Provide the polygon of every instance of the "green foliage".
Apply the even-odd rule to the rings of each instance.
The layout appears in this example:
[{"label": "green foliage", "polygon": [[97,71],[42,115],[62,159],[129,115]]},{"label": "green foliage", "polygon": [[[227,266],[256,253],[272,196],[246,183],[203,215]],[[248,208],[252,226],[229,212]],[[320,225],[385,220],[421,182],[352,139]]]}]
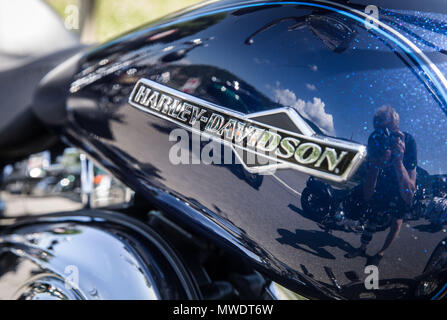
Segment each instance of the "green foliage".
[{"label": "green foliage", "polygon": [[[201,0],[96,0],[96,6],[94,18],[96,40],[102,42],[132,29],[173,12],[197,3]],[[74,4],[78,4],[78,0],[46,0],[63,18],[65,15],[65,9],[67,5]]]}]

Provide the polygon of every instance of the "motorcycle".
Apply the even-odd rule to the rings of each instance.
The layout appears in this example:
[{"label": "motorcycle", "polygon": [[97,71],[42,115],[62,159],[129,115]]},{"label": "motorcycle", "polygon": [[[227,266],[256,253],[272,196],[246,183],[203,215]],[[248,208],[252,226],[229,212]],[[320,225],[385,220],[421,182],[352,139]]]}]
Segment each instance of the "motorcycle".
[{"label": "motorcycle", "polygon": [[[307,182],[301,197],[301,204],[304,211],[314,218],[320,227],[325,230],[335,229],[360,233],[364,230],[366,224],[373,218],[378,231],[387,229],[391,221],[391,216],[386,212],[374,212],[371,208],[366,205],[362,205],[359,200],[361,191],[358,187],[350,190],[338,190],[328,184],[311,177]],[[447,222],[446,217],[447,213],[446,198],[447,185],[445,176],[441,176],[435,175],[431,176],[423,169],[417,168],[419,178],[416,182],[416,189],[411,208],[404,216],[404,221],[413,221],[421,219],[427,219],[435,229],[439,229]]]},{"label": "motorcycle", "polygon": [[391,222],[391,215],[387,212],[374,212],[371,208],[366,205],[361,203],[359,195],[354,195],[354,192],[358,194],[362,191],[358,189],[348,190],[337,190],[327,183],[311,178],[307,181],[306,188],[302,191],[301,204],[304,211],[314,217],[320,228],[328,231],[332,229],[358,233],[362,233],[368,223],[374,221],[377,231],[382,231],[388,228]]},{"label": "motorcycle", "polygon": [[[349,274],[365,275],[365,262],[362,256],[347,260],[345,254],[359,245],[358,235],[371,218],[369,211],[356,207],[353,185],[367,156],[366,147],[376,106],[391,105],[400,117],[400,125],[413,135],[418,147],[418,164],[433,176],[447,173],[445,148],[447,97],[444,39],[447,17],[439,8],[406,0],[393,0],[393,7],[378,7],[376,19],[365,1],[209,1],[148,24],[101,45],[86,46],[40,1],[28,0],[33,6],[15,7],[20,1],[0,1],[0,164],[5,167],[26,161],[31,156],[47,150],[54,162],[68,147],[78,149],[80,169],[75,173],[60,167],[53,178],[42,182],[39,197],[31,197],[18,187],[2,191],[2,199],[16,198],[25,212],[19,215],[8,202],[0,223],[0,299],[236,299],[271,299],[303,297],[307,299],[392,298],[442,299],[446,297],[445,228],[434,229],[408,221],[385,254],[380,267],[381,283],[392,284],[384,290],[369,291],[358,278],[350,288]],[[444,212],[444,195],[426,189],[421,201],[439,203],[429,212]],[[25,10],[47,24],[21,25],[27,33],[14,32]],[[381,231],[390,224],[387,212],[373,218]],[[309,216],[324,228],[355,232],[320,232]],[[435,178],[429,186],[443,189],[443,181]],[[35,206],[44,207],[47,214],[33,214]],[[3,23],[6,3],[8,11],[9,23]],[[302,210],[295,205],[301,195]],[[398,295],[391,289],[401,286]],[[381,235],[371,241],[384,241]]]}]

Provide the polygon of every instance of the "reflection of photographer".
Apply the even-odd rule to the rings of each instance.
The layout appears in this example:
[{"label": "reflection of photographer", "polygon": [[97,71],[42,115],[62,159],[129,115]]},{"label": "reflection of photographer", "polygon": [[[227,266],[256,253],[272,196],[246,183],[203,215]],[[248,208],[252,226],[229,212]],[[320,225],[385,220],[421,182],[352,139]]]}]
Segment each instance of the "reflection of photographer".
[{"label": "reflection of photographer", "polygon": [[[410,208],[414,194],[416,178],[417,156],[416,142],[410,134],[401,132],[399,128],[399,115],[391,106],[383,106],[376,111],[374,118],[374,126],[375,130],[370,136],[368,142],[368,168],[362,190],[363,199],[372,209],[372,214],[386,213],[392,216],[390,231],[381,250],[377,254],[370,258],[367,264],[378,265],[386,250],[398,236],[402,223],[403,216]],[[347,255],[348,259],[365,254],[367,246],[372,238],[372,234],[375,230],[374,225],[367,225],[361,239],[361,247],[355,251]]]}]

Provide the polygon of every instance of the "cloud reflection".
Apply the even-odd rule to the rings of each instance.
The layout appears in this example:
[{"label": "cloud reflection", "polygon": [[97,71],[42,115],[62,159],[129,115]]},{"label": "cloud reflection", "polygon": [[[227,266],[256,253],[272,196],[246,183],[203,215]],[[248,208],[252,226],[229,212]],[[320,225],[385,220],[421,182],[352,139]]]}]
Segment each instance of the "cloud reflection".
[{"label": "cloud reflection", "polygon": [[300,115],[311,121],[321,129],[325,133],[329,135],[335,135],[335,130],[333,120],[333,116],[325,112],[325,104],[319,97],[314,97],[312,101],[305,101],[296,97],[295,93],[288,89],[278,89],[280,88],[274,90],[275,100],[282,105],[291,107],[298,111]]}]

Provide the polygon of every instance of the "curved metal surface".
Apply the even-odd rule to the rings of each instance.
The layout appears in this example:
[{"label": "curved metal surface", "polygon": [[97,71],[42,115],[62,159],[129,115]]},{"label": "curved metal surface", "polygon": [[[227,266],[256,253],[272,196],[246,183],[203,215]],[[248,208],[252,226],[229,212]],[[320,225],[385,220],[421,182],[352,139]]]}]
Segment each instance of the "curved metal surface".
[{"label": "curved metal surface", "polygon": [[[349,7],[328,1],[234,2],[225,0],[172,17],[102,46],[87,54],[72,86],[68,104],[70,123],[63,132],[67,139],[89,153],[129,186],[172,213],[174,217],[199,229],[213,239],[228,244],[269,272],[281,283],[296,290],[307,290],[307,296],[340,298],[441,297],[445,260],[440,258],[430,274],[436,274],[437,280],[430,282],[427,267],[433,260],[435,249],[443,246],[446,235],[444,216],[446,157],[446,82],[447,58],[443,50],[446,17],[440,14],[382,9],[374,25],[365,24],[364,6]],[[185,93],[243,115],[283,108],[293,108],[319,136],[357,143],[369,148],[368,142],[374,131],[373,118],[377,109],[384,105],[392,106],[400,118],[400,129],[414,138],[413,151],[417,156],[407,171],[416,170],[416,195],[410,197],[416,206],[392,215],[387,201],[383,200],[380,220],[360,212],[360,217],[347,209],[366,180],[371,157],[367,159],[354,177],[344,185],[334,185],[328,180],[316,185],[311,174],[290,169],[278,170],[269,175],[250,173],[240,164],[195,164],[193,160],[201,157],[207,141],[203,141],[198,153],[194,149],[192,136],[185,149],[195,153],[186,164],[176,165],[169,161],[169,154],[178,141],[168,137],[179,126],[153,114],[147,114],[129,104],[128,99],[135,85],[142,78],[149,79],[170,90]],[[386,249],[378,266],[381,290],[367,290],[364,285],[365,267],[386,242],[387,237],[395,238]],[[317,215],[315,207],[327,202],[324,214],[332,212],[332,225]],[[365,255],[351,257],[362,240],[367,246]],[[390,193],[398,194],[402,189],[398,183],[388,183]]]},{"label": "curved metal surface", "polygon": [[165,299],[197,299],[198,295],[192,281],[174,252],[154,231],[138,222],[118,214],[92,211],[37,217],[18,222],[0,234],[0,298],[5,299],[146,299],[152,300]]}]

